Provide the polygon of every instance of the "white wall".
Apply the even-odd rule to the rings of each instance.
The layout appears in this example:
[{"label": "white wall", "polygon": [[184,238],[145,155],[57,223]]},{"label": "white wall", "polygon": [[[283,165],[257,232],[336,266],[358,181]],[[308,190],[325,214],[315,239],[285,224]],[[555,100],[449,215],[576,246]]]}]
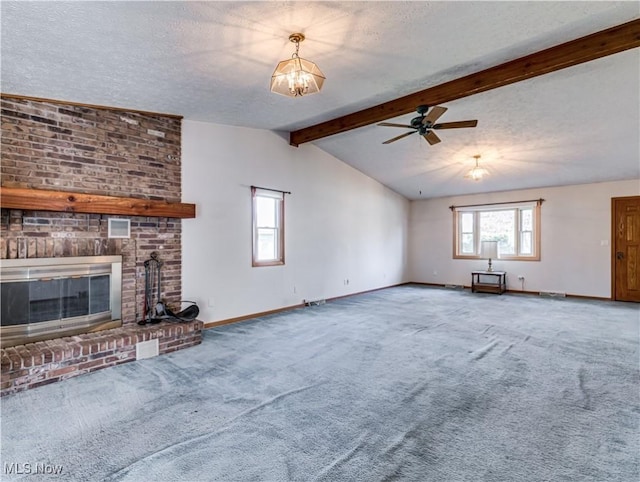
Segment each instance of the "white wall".
[{"label": "white wall", "polygon": [[[334,297],[406,282],[409,201],[312,145],[291,148],[286,140],[272,132],[184,120],[182,128],[182,181],[184,202],[196,203],[196,219],[183,220],[183,259],[182,276],[183,298],[197,302],[201,310],[200,320],[209,322],[247,315],[299,304],[304,299],[310,300]],[[291,191],[285,198],[285,246],[286,266],[252,268],[251,263],[251,185]]]},{"label": "white wall", "polygon": [[409,253],[410,265],[409,276],[412,281],[429,283],[471,285],[471,270],[486,269],[487,261],[453,259],[453,215],[448,206],[457,205],[526,200],[542,198],[546,200],[541,208],[541,261],[512,261],[498,260],[493,263],[494,269],[507,271],[508,289],[519,290],[523,288],[517,277],[522,274],[525,278],[524,291],[554,291],[577,295],[599,297],[611,297],[611,197],[640,195],[640,180],[632,180],[560,187],[534,189],[467,196],[460,196],[412,202],[410,216]]}]

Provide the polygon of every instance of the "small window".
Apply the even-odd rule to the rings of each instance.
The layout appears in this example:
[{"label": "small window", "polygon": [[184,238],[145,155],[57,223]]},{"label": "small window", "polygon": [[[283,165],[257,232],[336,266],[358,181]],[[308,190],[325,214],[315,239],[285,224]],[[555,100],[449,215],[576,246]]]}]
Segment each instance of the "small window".
[{"label": "small window", "polygon": [[454,258],[480,259],[482,241],[498,241],[499,259],[524,260],[540,260],[540,202],[535,203],[462,207],[453,208],[455,232]]},{"label": "small window", "polygon": [[253,250],[252,261],[252,266],[271,266],[284,264],[284,193],[252,187]]}]

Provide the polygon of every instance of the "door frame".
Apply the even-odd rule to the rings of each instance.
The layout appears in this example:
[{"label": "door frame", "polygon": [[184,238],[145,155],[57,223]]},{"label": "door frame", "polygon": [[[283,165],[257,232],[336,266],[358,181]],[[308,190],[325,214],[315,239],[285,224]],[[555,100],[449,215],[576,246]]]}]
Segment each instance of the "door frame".
[{"label": "door frame", "polygon": [[611,290],[610,299],[613,301],[617,301],[616,296],[616,265],[617,267],[616,258],[616,215],[616,205],[617,201],[636,199],[640,200],[640,196],[635,195],[631,196],[611,197],[611,218],[610,222],[611,226],[610,259],[611,259]]}]

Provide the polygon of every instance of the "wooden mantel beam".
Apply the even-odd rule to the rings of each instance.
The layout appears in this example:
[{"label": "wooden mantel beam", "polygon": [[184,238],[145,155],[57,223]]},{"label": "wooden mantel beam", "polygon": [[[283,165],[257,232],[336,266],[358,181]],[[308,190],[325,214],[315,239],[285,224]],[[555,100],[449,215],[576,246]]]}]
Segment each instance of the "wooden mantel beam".
[{"label": "wooden mantel beam", "polygon": [[415,93],[350,114],[298,130],[290,132],[290,145],[295,146],[413,112],[419,104],[433,106],[521,81],[607,56],[640,46],[640,18],[626,23],[516,59]]},{"label": "wooden mantel beam", "polygon": [[163,201],[124,197],[120,197],[59,191],[24,188],[0,187],[0,208],[81,213],[122,215],[156,217],[177,218],[195,218],[195,204],[177,203],[171,203]]}]

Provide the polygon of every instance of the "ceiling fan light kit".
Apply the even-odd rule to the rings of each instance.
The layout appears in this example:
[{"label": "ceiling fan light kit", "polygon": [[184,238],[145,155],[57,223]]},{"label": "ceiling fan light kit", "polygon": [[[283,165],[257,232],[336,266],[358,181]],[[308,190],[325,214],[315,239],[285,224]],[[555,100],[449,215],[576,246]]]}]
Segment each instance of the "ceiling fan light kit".
[{"label": "ceiling fan light kit", "polygon": [[305,37],[302,33],[294,33],[289,36],[289,40],[297,45],[291,59],[280,61],[276,67],[272,76],[270,88],[272,92],[290,97],[297,97],[318,92],[320,91],[326,78],[314,62],[301,58],[298,56],[300,42],[304,41]]},{"label": "ceiling fan light kit", "polygon": [[384,122],[377,124],[378,126],[408,128],[414,130],[400,135],[383,142],[383,144],[388,144],[418,132],[431,146],[442,141],[433,130],[446,129],[476,127],[478,120],[472,120],[442,123],[435,123],[447,110],[447,108],[439,106],[430,107],[425,105],[419,105],[416,110],[419,115],[413,118],[408,125],[402,124]]}]

